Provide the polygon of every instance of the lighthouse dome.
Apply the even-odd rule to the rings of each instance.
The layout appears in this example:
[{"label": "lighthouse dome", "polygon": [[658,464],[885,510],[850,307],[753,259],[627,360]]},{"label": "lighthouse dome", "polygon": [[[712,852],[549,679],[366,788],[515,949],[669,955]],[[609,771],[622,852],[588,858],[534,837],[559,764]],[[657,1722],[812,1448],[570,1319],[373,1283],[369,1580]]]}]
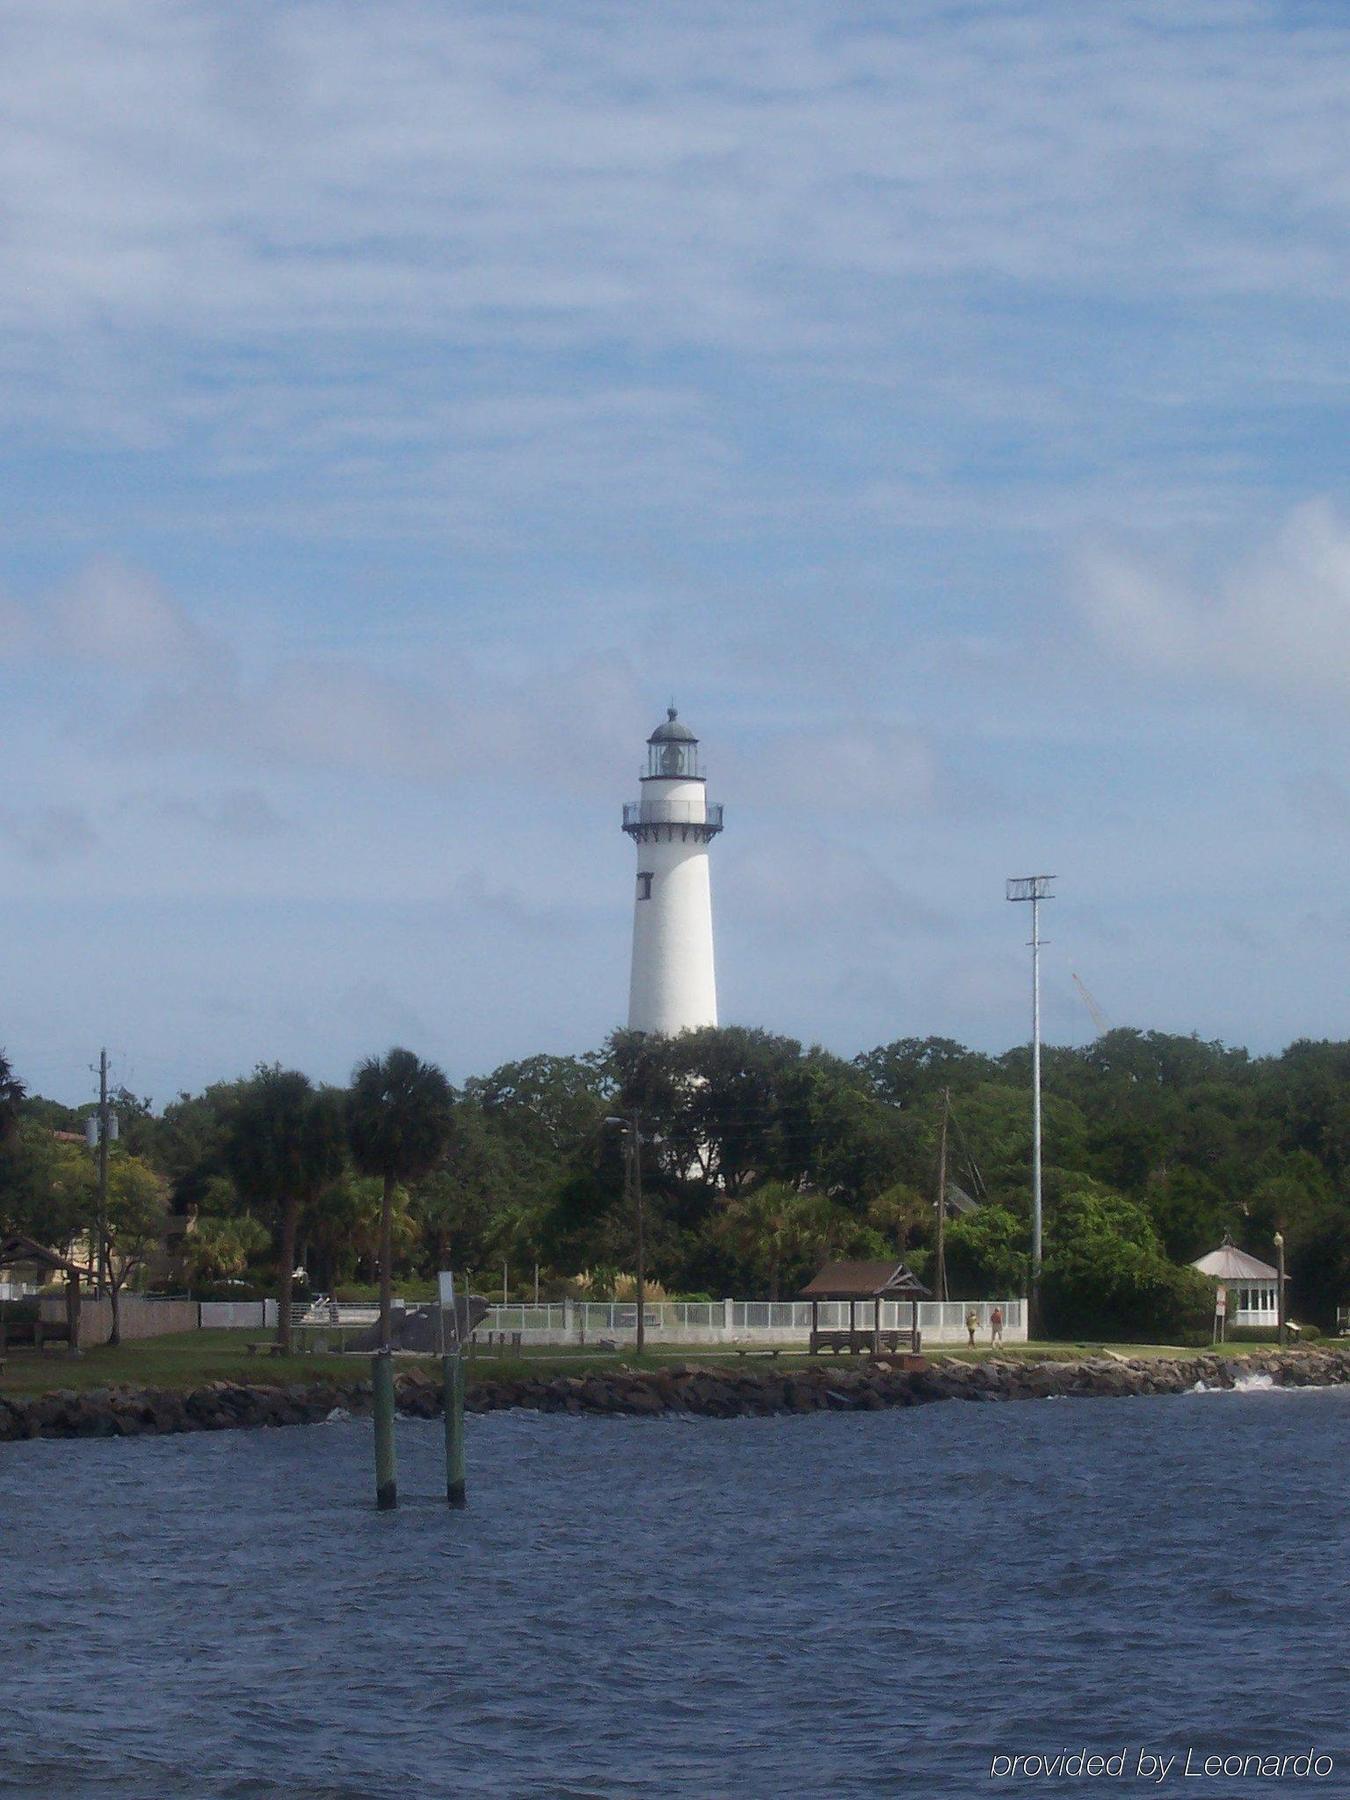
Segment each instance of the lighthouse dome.
[{"label": "lighthouse dome", "polygon": [[648,767],[643,779],[676,780],[702,780],[698,755],[698,740],[695,733],[678,719],[673,703],[668,709],[666,720],[655,729],[648,740]]},{"label": "lighthouse dome", "polygon": [[681,743],[698,743],[697,737],[688,726],[679,721],[676,709],[673,705],[667,709],[667,719],[655,729],[647,741],[651,744],[656,744],[672,742]]}]

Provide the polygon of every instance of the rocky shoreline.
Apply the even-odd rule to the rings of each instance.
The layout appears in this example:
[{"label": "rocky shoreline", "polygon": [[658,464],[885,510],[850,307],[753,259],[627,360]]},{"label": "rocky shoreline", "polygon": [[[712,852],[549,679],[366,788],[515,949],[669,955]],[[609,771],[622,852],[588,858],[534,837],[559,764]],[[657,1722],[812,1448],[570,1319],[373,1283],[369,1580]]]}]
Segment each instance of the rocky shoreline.
[{"label": "rocky shoreline", "polygon": [[[1226,1359],[1207,1354],[1164,1360],[1104,1356],[1065,1362],[1011,1359],[969,1363],[937,1357],[918,1370],[893,1367],[884,1360],[779,1369],[765,1361],[736,1366],[682,1362],[657,1370],[593,1370],[577,1374],[532,1375],[528,1368],[471,1381],[467,1409],[479,1413],[513,1408],[603,1416],[701,1416],[722,1418],[886,1409],[953,1399],[992,1402],[1058,1397],[1122,1397],[1227,1388],[1263,1375],[1279,1386],[1318,1387],[1350,1383],[1350,1348],[1316,1348]],[[215,1381],[189,1392],[120,1386],[85,1391],[61,1390],[33,1397],[0,1396],[0,1442],[33,1438],[122,1437],[325,1422],[336,1410],[352,1414],[369,1412],[370,1382],[327,1379],[285,1385]],[[396,1386],[399,1410],[407,1416],[434,1418],[442,1410],[439,1378],[423,1367],[400,1370]]]}]

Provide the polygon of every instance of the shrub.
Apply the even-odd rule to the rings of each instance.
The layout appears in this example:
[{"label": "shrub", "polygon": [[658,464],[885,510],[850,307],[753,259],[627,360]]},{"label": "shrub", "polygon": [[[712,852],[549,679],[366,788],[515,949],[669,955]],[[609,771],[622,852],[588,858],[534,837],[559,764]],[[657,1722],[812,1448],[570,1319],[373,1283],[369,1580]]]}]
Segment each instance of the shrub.
[{"label": "shrub", "polygon": [[945,1253],[949,1290],[955,1298],[980,1298],[1024,1293],[1028,1267],[1027,1253],[1028,1229],[1026,1221],[1005,1208],[990,1205],[950,1223],[945,1234]]},{"label": "shrub", "polygon": [[1113,1337],[1143,1341],[1205,1341],[1212,1326],[1213,1288],[1197,1271],[1172,1264],[1163,1253],[1155,1230],[1144,1208],[1091,1182],[1081,1182],[1061,1196],[1052,1219],[1042,1285],[1042,1305],[1046,1331],[1056,1337]]},{"label": "shrub", "polygon": [[[1278,1326],[1229,1326],[1225,1332],[1225,1342],[1277,1346],[1279,1341]],[[1322,1339],[1323,1333],[1317,1326],[1289,1321],[1289,1343],[1309,1343]]]}]

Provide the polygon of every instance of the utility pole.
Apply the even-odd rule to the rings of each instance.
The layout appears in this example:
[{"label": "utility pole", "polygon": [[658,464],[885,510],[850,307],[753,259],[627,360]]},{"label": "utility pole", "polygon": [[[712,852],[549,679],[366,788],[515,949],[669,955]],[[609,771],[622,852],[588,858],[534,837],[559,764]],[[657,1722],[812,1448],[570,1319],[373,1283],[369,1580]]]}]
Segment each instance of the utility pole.
[{"label": "utility pole", "polygon": [[108,1063],[107,1051],[105,1047],[100,1053],[99,1073],[100,1085],[98,1120],[97,1167],[96,1268],[96,1293],[100,1299],[104,1298],[108,1281],[107,1228],[108,1158],[109,1150]]},{"label": "utility pole", "polygon": [[1277,1303],[1278,1337],[1281,1349],[1287,1346],[1288,1332],[1285,1287],[1285,1241],[1282,1232],[1277,1230],[1273,1240],[1277,1250]]},{"label": "utility pole", "polygon": [[1048,889],[1054,875],[1038,875],[1024,878],[1009,878],[1006,883],[1006,900],[1018,902],[1030,902],[1032,910],[1032,1073],[1033,1099],[1032,1192],[1032,1224],[1030,1302],[1034,1327],[1039,1330],[1039,1293],[1042,1259],[1042,1135],[1040,1053],[1041,1049],[1039,963],[1041,944],[1039,932],[1039,903],[1054,897]]},{"label": "utility pole", "polygon": [[945,1229],[948,1153],[948,1132],[950,1109],[950,1090],[945,1088],[943,1092],[943,1105],[939,1149],[936,1246],[936,1287],[938,1300],[944,1302],[948,1299],[948,1291],[945,1258]]}]

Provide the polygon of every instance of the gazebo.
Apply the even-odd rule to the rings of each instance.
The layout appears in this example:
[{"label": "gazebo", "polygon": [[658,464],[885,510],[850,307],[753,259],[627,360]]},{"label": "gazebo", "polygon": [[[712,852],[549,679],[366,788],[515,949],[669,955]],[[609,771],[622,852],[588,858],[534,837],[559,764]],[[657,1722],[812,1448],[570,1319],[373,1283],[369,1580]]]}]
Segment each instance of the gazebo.
[{"label": "gazebo", "polygon": [[[0,1268],[22,1265],[32,1265],[45,1271],[49,1276],[64,1275],[66,1280],[66,1333],[70,1355],[79,1355],[81,1279],[93,1283],[95,1271],[77,1264],[48,1247],[22,1234],[11,1234],[0,1238]],[[40,1345],[40,1338],[35,1332],[35,1339]]]},{"label": "gazebo", "polygon": [[[799,1295],[812,1303],[810,1353],[816,1355],[820,1349],[879,1352],[884,1348],[899,1349],[901,1338],[908,1338],[910,1351],[917,1356],[922,1346],[917,1312],[919,1299],[930,1297],[930,1292],[903,1262],[849,1261],[827,1263]],[[908,1332],[881,1329],[881,1302],[908,1298],[911,1304],[911,1324]],[[847,1330],[820,1330],[818,1309],[822,1301],[849,1303],[849,1326]],[[859,1302],[872,1304],[871,1329],[858,1330],[857,1307]]]},{"label": "gazebo", "polygon": [[1194,1261],[1190,1266],[1227,1290],[1231,1296],[1228,1316],[1234,1326],[1275,1326],[1279,1320],[1278,1270],[1236,1247],[1226,1232],[1220,1247]]}]

